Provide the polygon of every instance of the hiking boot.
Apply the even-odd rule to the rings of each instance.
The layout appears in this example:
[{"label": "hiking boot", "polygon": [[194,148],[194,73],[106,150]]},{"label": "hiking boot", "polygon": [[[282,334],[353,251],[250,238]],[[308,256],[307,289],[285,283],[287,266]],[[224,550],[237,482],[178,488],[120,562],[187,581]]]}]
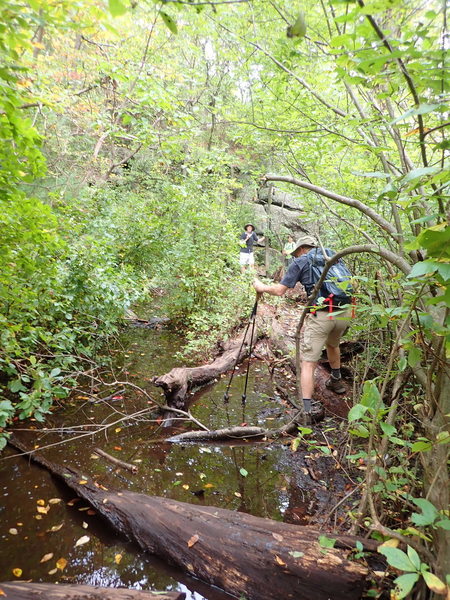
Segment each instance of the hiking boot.
[{"label": "hiking boot", "polygon": [[310,423],[317,423],[323,420],[325,416],[325,411],[323,406],[320,401],[312,400],[311,405],[309,406],[304,405],[305,412],[305,416],[310,419]]},{"label": "hiking boot", "polygon": [[325,383],[326,388],[331,390],[335,392],[336,393],[341,394],[346,392],[346,388],[342,381],[342,379],[337,379],[332,376]]},{"label": "hiking boot", "polygon": [[325,411],[323,406],[321,402],[319,401],[314,401],[313,399],[312,403],[311,412],[307,414],[309,414],[312,423],[317,423],[323,420],[325,416]]}]

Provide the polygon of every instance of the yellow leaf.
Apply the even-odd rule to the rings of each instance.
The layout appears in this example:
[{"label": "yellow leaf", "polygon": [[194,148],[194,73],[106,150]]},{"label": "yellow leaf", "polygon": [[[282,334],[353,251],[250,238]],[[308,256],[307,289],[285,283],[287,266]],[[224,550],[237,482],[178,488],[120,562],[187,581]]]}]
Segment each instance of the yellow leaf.
[{"label": "yellow leaf", "polygon": [[56,525],[51,527],[49,531],[52,532],[56,532],[60,530],[63,527],[64,523],[59,524],[61,525]]},{"label": "yellow leaf", "polygon": [[98,460],[100,457],[99,456],[95,454],[91,454],[90,458],[93,459]]},{"label": "yellow leaf", "polygon": [[214,484],[208,483],[204,485],[204,488],[211,488],[215,487]]},{"label": "yellow leaf", "polygon": [[[408,137],[415,134],[420,133],[420,128],[415,128],[404,134],[404,137]],[[426,127],[424,127],[423,130],[425,132],[429,131],[430,129]]]},{"label": "yellow leaf", "polygon": [[445,595],[447,588],[446,584],[441,581],[437,576],[432,573],[428,572],[423,572],[422,574],[425,580],[427,587],[439,595]]},{"label": "yellow leaf", "polygon": [[40,506],[45,506],[46,503],[45,500],[41,499],[39,499],[35,502]]},{"label": "yellow leaf", "polygon": [[116,564],[120,564],[120,563],[122,559],[122,555],[120,554],[116,554],[114,558],[114,560]]},{"label": "yellow leaf", "polygon": [[57,569],[55,568],[51,570],[48,573],[48,574],[53,575],[56,573],[57,573]]},{"label": "yellow leaf", "polygon": [[14,568],[12,571],[12,572],[15,577],[21,577],[22,573],[22,569],[18,568]]},{"label": "yellow leaf", "polygon": [[277,555],[275,555],[275,561],[281,566],[286,566],[286,563]]},{"label": "yellow leaf", "polygon": [[82,525],[83,528],[86,529],[88,528],[88,524],[85,522],[83,522]]},{"label": "yellow leaf", "polygon": [[79,538],[75,544],[75,547],[83,545],[90,541],[90,537],[88,536],[81,536],[83,537]]},{"label": "yellow leaf", "polygon": [[82,481],[81,479],[78,483],[82,485],[87,484],[87,480],[82,479]]},{"label": "yellow leaf", "polygon": [[10,534],[13,535],[17,535],[18,533],[17,529],[13,528],[10,528],[9,531]]},{"label": "yellow leaf", "polygon": [[123,429],[121,427],[117,427],[116,429],[115,427],[115,432],[117,433],[121,431]]},{"label": "yellow leaf", "polygon": [[36,520],[40,520],[42,519],[42,515],[38,514],[36,516],[35,514],[35,518]]},{"label": "yellow leaf", "polygon": [[6,596],[5,592],[1,589],[0,590],[0,596]]},{"label": "yellow leaf", "polygon": [[52,498],[50,499],[49,500],[49,504],[57,504],[61,502],[62,501],[61,498]]},{"label": "yellow leaf", "polygon": [[67,560],[64,558],[60,558],[56,563],[56,565],[57,569],[64,570],[67,565]]},{"label": "yellow leaf", "polygon": [[43,507],[45,506],[37,506],[37,512],[41,514],[47,514],[50,509],[50,507],[49,506]]},{"label": "yellow leaf", "polygon": [[53,553],[47,553],[49,554],[45,554],[40,561],[40,563],[43,563],[48,561],[52,559],[54,555]]},{"label": "yellow leaf", "polygon": [[183,487],[183,489],[188,490],[190,486],[187,484],[185,484],[181,487]]},{"label": "yellow leaf", "polygon": [[241,496],[243,495],[239,492],[234,492],[234,495],[239,498],[243,497]]},{"label": "yellow leaf", "polygon": [[189,540],[187,543],[188,547],[190,548],[199,541],[199,536],[196,534],[194,534]]},{"label": "yellow leaf", "polygon": [[390,547],[397,548],[399,544],[399,540],[392,538],[391,538],[379,546],[379,548],[386,547]]}]

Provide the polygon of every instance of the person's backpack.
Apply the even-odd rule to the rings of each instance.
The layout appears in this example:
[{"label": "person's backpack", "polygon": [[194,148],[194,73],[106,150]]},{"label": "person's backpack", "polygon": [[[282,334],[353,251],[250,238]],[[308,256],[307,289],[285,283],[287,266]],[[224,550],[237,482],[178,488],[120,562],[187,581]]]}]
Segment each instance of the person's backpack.
[{"label": "person's backpack", "polygon": [[[341,258],[328,270],[326,278],[321,286],[317,297],[315,303],[320,304],[326,301],[334,306],[342,306],[347,304],[351,304],[352,300],[353,289],[350,282],[352,275]],[[310,281],[304,286],[309,297],[314,286],[321,277],[326,261],[335,254],[332,250],[325,248],[326,260],[323,251],[319,248],[314,248],[305,255],[308,261],[310,268]],[[347,285],[337,285],[344,282],[348,282]]]}]

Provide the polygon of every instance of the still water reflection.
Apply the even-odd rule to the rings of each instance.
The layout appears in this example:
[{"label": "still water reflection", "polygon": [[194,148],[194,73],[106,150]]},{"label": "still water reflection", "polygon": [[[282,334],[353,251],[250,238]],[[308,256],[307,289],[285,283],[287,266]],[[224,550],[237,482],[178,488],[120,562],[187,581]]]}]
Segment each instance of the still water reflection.
[{"label": "still water reflection", "polygon": [[[283,461],[282,447],[272,447],[259,443],[252,445],[180,445],[168,443],[164,440],[187,426],[177,421],[172,428],[163,428],[147,415],[131,421],[122,418],[147,407],[148,398],[135,390],[118,391],[106,404],[92,400],[91,388],[75,395],[70,406],[54,414],[47,425],[56,427],[89,424],[116,423],[105,432],[46,449],[46,456],[55,462],[70,464],[107,487],[121,488],[197,504],[213,505],[280,520],[289,503],[288,492],[289,468]],[[193,600],[222,600],[229,596],[170,568],[159,560],[142,553],[138,548],[117,535],[86,505],[47,472],[23,458],[10,458],[15,453],[8,448],[0,465],[0,581],[12,580],[15,568],[23,571],[19,579],[53,582],[69,582],[150,590],[184,591]],[[194,394],[191,410],[195,417],[211,428],[247,423],[271,427],[283,411],[275,400],[266,368],[255,360],[251,365],[246,405],[241,402],[244,374],[236,371],[229,404],[225,405],[222,400],[228,378],[224,378]],[[110,349],[114,358],[114,370],[155,397],[160,394],[149,383],[152,376],[161,374],[180,363],[173,356],[176,341],[171,333],[141,329],[129,329],[121,335],[120,344]],[[117,469],[93,453],[95,446],[138,467],[136,474]],[[47,432],[35,441],[41,446],[72,439],[71,434]],[[77,547],[76,542],[87,535],[89,540]]]}]

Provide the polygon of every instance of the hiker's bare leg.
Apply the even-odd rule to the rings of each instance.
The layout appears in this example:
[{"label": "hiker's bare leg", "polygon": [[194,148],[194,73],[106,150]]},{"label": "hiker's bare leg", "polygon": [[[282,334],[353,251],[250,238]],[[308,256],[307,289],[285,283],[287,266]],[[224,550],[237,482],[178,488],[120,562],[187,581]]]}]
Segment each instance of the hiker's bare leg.
[{"label": "hiker's bare leg", "polygon": [[326,344],[326,350],[329,363],[332,369],[339,369],[340,367],[340,350],[339,346],[335,347],[330,346]]},{"label": "hiker's bare leg", "polygon": [[317,364],[316,362],[302,361],[301,368],[301,385],[303,398],[313,398],[314,384],[314,376]]}]

